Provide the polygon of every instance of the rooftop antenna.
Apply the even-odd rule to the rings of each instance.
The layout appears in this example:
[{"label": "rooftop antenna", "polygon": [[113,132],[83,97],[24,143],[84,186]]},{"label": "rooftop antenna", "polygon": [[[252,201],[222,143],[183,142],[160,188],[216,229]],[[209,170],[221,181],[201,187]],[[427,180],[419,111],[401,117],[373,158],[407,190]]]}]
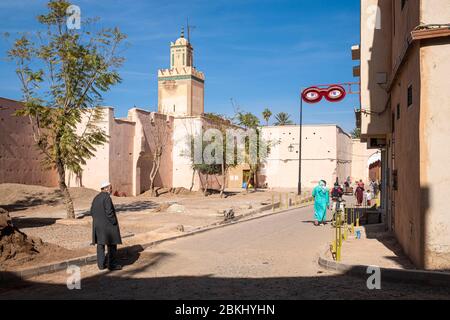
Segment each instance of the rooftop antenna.
[{"label": "rooftop antenna", "polygon": [[196,28],[196,26],[189,25],[189,19],[188,16],[186,20],[187,25],[186,28],[187,26],[187,37],[188,35],[187,39],[190,44],[190,36],[191,30],[192,30]]}]

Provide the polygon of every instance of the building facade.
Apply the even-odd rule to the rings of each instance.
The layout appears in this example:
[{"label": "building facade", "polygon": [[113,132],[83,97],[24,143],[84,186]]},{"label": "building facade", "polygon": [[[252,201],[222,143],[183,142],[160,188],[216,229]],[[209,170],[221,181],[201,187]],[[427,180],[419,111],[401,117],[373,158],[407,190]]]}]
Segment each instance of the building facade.
[{"label": "building facade", "polygon": [[181,37],[171,44],[170,49],[170,69],[162,69],[158,71],[158,113],[167,114],[173,116],[198,116],[204,114],[204,88],[205,78],[204,74],[196,69],[193,64],[194,50],[192,46],[184,36],[184,32],[182,32]]},{"label": "building facade", "polygon": [[[211,189],[220,189],[225,182],[226,188],[239,189],[246,182],[250,171],[248,165],[244,163],[230,169],[225,179],[220,175],[206,177],[193,171],[190,146],[192,137],[202,135],[209,129],[225,128],[243,130],[226,120],[204,114],[204,74],[194,68],[193,47],[183,35],[170,45],[170,68],[158,71],[158,112],[151,112],[135,108],[129,110],[125,118],[115,118],[113,107],[102,107],[103,118],[96,123],[109,137],[108,142],[97,148],[95,156],[87,160],[80,175],[68,173],[67,182],[70,187],[84,187],[98,189],[102,181],[108,180],[112,183],[114,194],[121,196],[134,196],[150,190],[150,172],[155,154],[163,145],[161,163],[155,179],[155,187],[201,189],[207,184]],[[360,142],[355,141],[337,125],[308,125],[303,127],[303,187],[307,189],[314,187],[323,178],[331,185],[338,179],[341,183],[349,177],[353,180],[368,180],[368,155]],[[14,105],[13,109],[1,110],[1,123],[0,183],[6,182],[57,186],[57,175],[52,171],[42,170],[39,163],[40,157],[33,143],[31,125],[27,119],[14,117],[13,111],[21,107],[21,103],[4,100],[4,105]],[[259,187],[265,186],[270,189],[296,189],[298,181],[299,126],[261,127],[264,138],[274,143],[270,153],[259,174]],[[80,123],[79,131],[83,131],[86,123]],[[17,163],[17,158],[26,161]]]},{"label": "building facade", "polygon": [[[337,125],[304,125],[302,136],[302,187],[308,189],[315,187],[320,180],[325,180],[331,187],[337,180],[341,185],[349,178],[352,182],[359,180],[368,181],[368,160],[372,151],[368,151],[365,145],[358,141],[354,140]],[[299,132],[300,128],[297,124],[290,126],[268,126],[262,128],[264,138],[270,141],[273,146],[261,173],[261,180],[265,182],[269,188],[297,188],[299,176]]]},{"label": "building facade", "polygon": [[361,0],[361,44],[352,48],[353,60],[360,60],[361,94],[361,108],[357,113],[361,130],[361,141],[367,143],[368,148],[381,149],[382,203],[386,213],[387,228],[394,231],[405,252],[417,266],[428,269],[450,269],[450,216],[445,195],[450,191],[450,173],[447,168],[450,157],[450,149],[447,139],[450,135],[448,116],[450,112],[450,98],[448,94],[450,66],[450,27],[450,2],[446,0],[404,0],[400,1],[382,0]]}]

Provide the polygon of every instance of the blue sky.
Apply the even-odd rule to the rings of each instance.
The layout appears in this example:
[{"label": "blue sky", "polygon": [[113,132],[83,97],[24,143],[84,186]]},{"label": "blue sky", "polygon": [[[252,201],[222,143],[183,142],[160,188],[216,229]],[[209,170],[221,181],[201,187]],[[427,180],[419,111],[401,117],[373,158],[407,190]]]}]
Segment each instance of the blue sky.
[{"label": "blue sky", "polygon": [[[143,0],[122,1],[116,0],[91,1],[87,0],[74,0],[73,3],[81,7],[83,18],[100,17],[99,25],[107,27],[117,26],[128,35],[129,46],[124,53],[126,61],[121,70],[123,82],[105,95],[105,105],[115,106],[117,118],[125,116],[128,109],[136,106],[148,110],[157,111],[157,69],[169,67],[169,43],[179,37],[181,27],[185,25],[187,16],[195,27],[190,37],[195,51],[194,64],[206,74],[205,93],[205,111],[229,115],[233,114],[231,99],[243,110],[251,111],[259,116],[265,107],[270,107],[274,113],[281,112],[290,113],[294,121],[298,122],[299,96],[300,88],[319,83],[331,83],[355,81],[352,75],[351,45],[359,43],[359,0],[341,0],[337,2],[326,0],[174,0],[169,1]],[[1,32],[14,33],[38,29],[35,16],[45,11],[46,0],[0,0],[0,20]],[[338,104],[321,103],[316,105],[305,105],[304,123],[337,123],[349,132],[355,125],[353,110],[358,104],[358,98],[355,94]],[[20,99],[21,95],[13,63],[0,59],[0,96],[13,99]],[[4,59],[11,40],[0,39],[0,54]]]}]

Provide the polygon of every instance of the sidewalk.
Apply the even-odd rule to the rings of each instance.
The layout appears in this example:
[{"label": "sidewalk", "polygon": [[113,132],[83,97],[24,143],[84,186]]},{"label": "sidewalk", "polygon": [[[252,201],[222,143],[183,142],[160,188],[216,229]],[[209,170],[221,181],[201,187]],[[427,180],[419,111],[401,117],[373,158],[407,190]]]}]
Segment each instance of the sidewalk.
[{"label": "sidewalk", "polygon": [[450,287],[450,273],[439,271],[429,271],[416,269],[412,263],[402,251],[394,236],[390,233],[384,231],[384,225],[371,225],[364,227],[359,227],[356,229],[361,231],[361,239],[357,239],[352,235],[349,236],[348,240],[343,242],[341,262],[334,261],[328,246],[319,256],[318,263],[322,268],[345,275],[349,275],[367,280],[372,271],[367,267],[375,267],[379,268],[382,279],[391,282],[404,283],[410,285],[420,285],[443,288],[444,287]]},{"label": "sidewalk", "polygon": [[[414,270],[415,268],[413,264],[403,252],[394,235],[384,231],[384,225],[367,225],[356,229],[361,231],[361,239],[356,239],[354,235],[349,234],[348,240],[343,242],[340,263],[350,265],[370,265],[385,268]],[[326,256],[329,259],[333,260],[329,251]]]},{"label": "sidewalk", "polygon": [[[373,224],[355,228],[355,230],[361,230],[361,239],[356,239],[356,236],[349,232],[347,241],[343,241],[341,255],[341,259],[340,263],[348,265],[368,265],[377,266],[382,268],[403,269],[414,270],[415,268],[411,261],[403,252],[395,237],[392,233],[386,232],[384,224]],[[356,199],[352,196],[344,196],[347,207],[353,207]],[[332,261],[334,260],[329,249],[322,258]],[[335,230],[333,227],[329,239],[330,243],[335,237]]]}]

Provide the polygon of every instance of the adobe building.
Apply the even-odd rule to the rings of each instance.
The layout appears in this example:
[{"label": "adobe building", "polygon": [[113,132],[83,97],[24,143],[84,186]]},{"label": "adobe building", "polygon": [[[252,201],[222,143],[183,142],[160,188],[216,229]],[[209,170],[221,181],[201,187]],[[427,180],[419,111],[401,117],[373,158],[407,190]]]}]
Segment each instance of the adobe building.
[{"label": "adobe building", "polygon": [[405,252],[418,267],[429,269],[450,269],[450,215],[446,196],[450,191],[450,172],[448,168],[450,153],[448,138],[450,134],[450,97],[449,93],[450,55],[450,2],[446,0],[404,0],[400,1],[382,0],[361,0],[361,43],[352,48],[353,60],[360,60],[360,66],[355,67],[355,75],[361,77],[361,109],[356,112],[361,129],[361,140],[371,149],[381,149],[382,205],[386,213],[386,224],[388,229],[393,231]]},{"label": "adobe building", "polygon": [[77,176],[69,172],[67,178],[68,187],[87,187],[97,190],[102,181],[108,181],[112,183],[115,194],[123,196],[138,195],[150,189],[150,172],[152,165],[152,158],[155,147],[154,139],[167,137],[164,141],[165,147],[162,157],[161,166],[155,180],[156,186],[172,186],[172,139],[173,117],[134,108],[129,110],[127,118],[119,119],[115,118],[113,107],[103,107],[104,118],[96,124],[109,136],[109,142],[97,147],[94,158],[88,159],[81,176]]},{"label": "adobe building", "polygon": [[[206,177],[193,173],[190,152],[190,138],[203,133],[210,128],[217,128],[218,122],[204,114],[204,93],[205,75],[194,67],[194,49],[182,33],[181,37],[170,45],[170,68],[158,70],[158,112],[151,112],[135,108],[129,110],[126,118],[115,118],[113,107],[102,107],[104,117],[96,124],[109,136],[109,141],[97,149],[94,157],[88,160],[80,176],[68,172],[67,183],[70,187],[82,186],[94,189],[98,189],[102,181],[109,180],[113,186],[113,191],[116,195],[127,196],[139,195],[149,190],[152,160],[160,140],[164,144],[161,166],[155,180],[155,187],[180,188],[198,190],[205,185]],[[308,188],[314,187],[320,179],[326,179],[330,185],[338,178],[341,183],[347,178],[368,180],[368,157],[360,143],[353,141],[349,135],[336,125],[304,125],[303,146],[303,187]],[[3,99],[0,106],[8,107],[1,110],[0,161],[0,184],[5,182],[57,186],[57,178],[53,171],[43,171],[39,165],[40,157],[34,146],[31,127],[28,119],[15,117],[11,114],[20,107],[20,103]],[[286,126],[284,127],[262,127],[263,135],[270,141],[281,140],[274,147],[260,173],[259,185],[272,189],[295,189],[298,183],[298,152],[299,126]],[[229,170],[225,186],[230,189],[241,189],[249,172],[248,165],[243,164]],[[211,188],[220,189],[224,179],[220,176],[209,176],[208,184]],[[224,119],[220,125],[236,129],[240,129]],[[83,122],[79,129],[84,127]]]},{"label": "adobe building", "polygon": [[184,36],[183,30],[180,38],[170,45],[170,69],[162,69],[158,71],[158,113],[174,116],[201,116],[204,112],[204,88],[205,78],[204,74],[196,69],[193,64],[194,50],[192,46]]},{"label": "adobe building", "polygon": [[[84,168],[82,177],[69,176],[69,186],[83,186],[96,189],[101,181],[106,180],[111,181],[115,192],[120,195],[138,195],[149,190],[150,186],[150,173],[152,166],[152,159],[158,145],[164,145],[161,166],[155,180],[155,187],[176,188],[182,188],[197,190],[201,189],[206,183],[206,177],[198,174],[194,174],[188,148],[190,144],[190,138],[203,132],[207,129],[215,126],[215,122],[204,115],[204,89],[205,75],[194,67],[194,49],[182,32],[180,38],[170,44],[170,68],[158,70],[158,113],[151,112],[135,108],[129,110],[127,117],[123,119],[115,119],[113,108],[105,108],[105,117],[100,124],[110,137],[109,142],[98,149],[95,157],[89,160]],[[238,188],[242,185],[236,176],[240,176],[243,167],[239,166],[230,171],[225,184],[229,188]],[[208,185],[212,188],[220,189],[224,177],[219,176],[208,177]],[[227,124],[232,127],[231,123]]]},{"label": "adobe building", "polygon": [[[374,152],[367,149],[360,141],[354,140],[338,126],[333,124],[325,124],[323,125],[303,125],[302,140],[302,187],[308,189],[314,188],[320,180],[325,180],[330,187],[338,180],[341,185],[349,178],[352,182],[362,180],[368,183],[369,163],[369,158]],[[262,128],[263,136],[274,143],[267,160],[262,170],[261,175],[267,184],[269,188],[297,188],[298,182],[299,160],[299,132],[300,128],[297,124],[287,126],[268,126]]]}]

